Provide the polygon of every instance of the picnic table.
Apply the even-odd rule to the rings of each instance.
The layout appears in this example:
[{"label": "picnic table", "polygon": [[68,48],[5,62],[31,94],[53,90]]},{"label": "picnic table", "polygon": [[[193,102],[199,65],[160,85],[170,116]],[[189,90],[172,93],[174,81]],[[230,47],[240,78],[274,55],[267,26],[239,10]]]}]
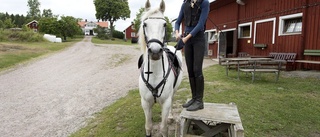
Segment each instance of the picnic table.
[{"label": "picnic table", "polygon": [[[272,58],[262,57],[263,58],[257,57],[247,57],[243,58],[239,57],[241,58],[225,58],[226,62],[226,75],[228,76],[229,67],[229,63],[231,64],[235,64],[230,62],[236,62],[237,68],[236,66],[237,72],[237,78],[240,79],[240,71],[246,72],[250,72],[252,75],[252,81],[254,81],[255,76],[255,72],[259,72],[268,73],[273,72],[277,74],[277,81],[279,77],[279,73],[280,69],[279,68],[283,62],[284,61],[274,60]],[[277,64],[278,64],[278,69],[274,68],[258,68],[257,65],[260,64],[266,63],[266,62],[270,63],[271,62]],[[243,65],[252,65],[252,67],[250,68],[240,68],[240,64]]]},{"label": "picnic table", "polygon": [[[253,61],[255,63],[258,61],[269,61],[272,59],[270,58],[256,58],[247,57],[243,58],[225,58],[226,62],[226,74],[228,77],[229,64],[232,62],[236,62],[238,74],[238,80],[239,78],[240,68],[240,64],[244,64],[246,65],[250,62],[248,61]],[[241,62],[243,63],[240,63]]]}]

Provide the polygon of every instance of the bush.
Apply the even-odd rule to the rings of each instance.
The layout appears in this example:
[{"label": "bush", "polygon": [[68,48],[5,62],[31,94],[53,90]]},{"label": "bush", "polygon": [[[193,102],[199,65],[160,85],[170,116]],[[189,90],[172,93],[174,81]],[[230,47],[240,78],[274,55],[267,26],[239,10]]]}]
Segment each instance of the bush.
[{"label": "bush", "polygon": [[93,31],[97,32],[97,36],[98,38],[103,40],[110,39],[109,35],[108,34],[106,29],[99,26]]},{"label": "bush", "polygon": [[122,39],[124,38],[124,36],[123,32],[122,32],[115,30],[113,31],[113,35],[111,35],[115,38]]},{"label": "bush", "polygon": [[36,33],[30,30],[28,31],[21,31],[5,30],[0,30],[0,41],[9,41],[26,42],[39,42],[44,41],[42,34]]}]

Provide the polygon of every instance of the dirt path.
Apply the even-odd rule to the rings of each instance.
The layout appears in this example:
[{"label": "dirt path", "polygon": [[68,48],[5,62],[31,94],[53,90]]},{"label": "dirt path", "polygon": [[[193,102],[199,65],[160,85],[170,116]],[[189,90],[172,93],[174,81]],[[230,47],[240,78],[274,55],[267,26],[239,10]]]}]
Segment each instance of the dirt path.
[{"label": "dirt path", "polygon": [[[138,88],[138,78],[139,72],[137,68],[137,61],[140,54],[140,48],[132,46],[108,45],[102,45],[96,46],[91,43],[91,37],[86,37],[84,40],[65,50],[58,53],[16,68],[13,70],[0,74],[0,135],[6,137],[64,137],[84,126],[87,119],[91,117],[94,113],[111,104],[121,97],[125,96],[130,89]],[[205,66],[211,65],[212,61],[208,59],[205,62]]]}]

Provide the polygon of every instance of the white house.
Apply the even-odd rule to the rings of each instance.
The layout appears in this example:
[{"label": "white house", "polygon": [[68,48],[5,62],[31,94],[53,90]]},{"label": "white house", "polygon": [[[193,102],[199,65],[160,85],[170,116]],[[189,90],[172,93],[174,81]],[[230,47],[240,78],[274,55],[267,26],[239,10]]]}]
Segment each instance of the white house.
[{"label": "white house", "polygon": [[104,22],[91,22],[93,21],[88,22],[87,20],[83,21],[78,22],[78,23],[82,29],[84,34],[87,35],[97,35],[97,33],[93,32],[95,31],[93,30],[99,26],[103,28],[107,28],[109,27],[108,22],[102,21]]}]

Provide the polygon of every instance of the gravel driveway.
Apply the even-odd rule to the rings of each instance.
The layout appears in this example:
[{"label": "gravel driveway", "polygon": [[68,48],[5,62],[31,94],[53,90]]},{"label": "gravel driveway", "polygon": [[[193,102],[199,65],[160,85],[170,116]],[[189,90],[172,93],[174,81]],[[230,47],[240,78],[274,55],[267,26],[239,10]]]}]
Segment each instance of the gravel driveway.
[{"label": "gravel driveway", "polygon": [[[68,49],[30,63],[16,67],[9,71],[0,73],[0,136],[7,137],[66,137],[86,124],[86,120],[91,117],[95,113],[114,102],[118,99],[126,95],[129,90],[138,88],[138,80],[139,72],[137,68],[137,61],[140,54],[140,49],[135,46],[107,45],[95,45],[91,43],[91,37],[87,37],[82,41],[77,43]],[[213,61],[209,60],[205,60],[205,64],[210,65]]]},{"label": "gravel driveway", "polygon": [[141,51],[138,47],[130,46],[102,45],[96,46],[91,43],[91,37],[86,37],[84,40],[61,52],[55,54],[22,66],[0,75],[0,136],[7,137],[34,137],[55,136],[60,137],[67,136],[78,129],[85,124],[86,119],[96,112],[109,105],[121,97],[125,96],[130,89],[137,88],[138,82],[138,76],[137,61]]}]

